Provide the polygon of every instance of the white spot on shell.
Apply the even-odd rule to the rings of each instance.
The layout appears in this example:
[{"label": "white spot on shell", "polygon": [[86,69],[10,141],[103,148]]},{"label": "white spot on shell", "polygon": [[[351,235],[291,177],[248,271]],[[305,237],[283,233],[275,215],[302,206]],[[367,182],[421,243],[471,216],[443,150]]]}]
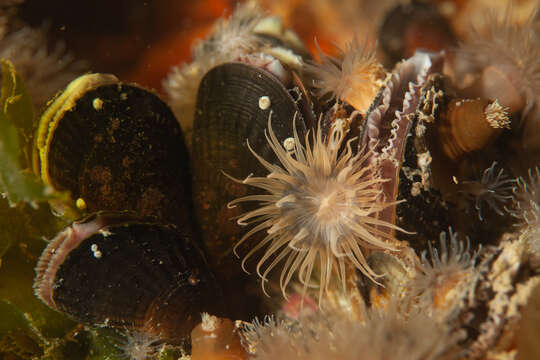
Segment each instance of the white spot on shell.
[{"label": "white spot on shell", "polygon": [[294,150],[295,146],[295,143],[294,138],[290,137],[288,138],[287,138],[283,141],[283,145],[285,149],[285,150],[289,152]]},{"label": "white spot on shell", "polygon": [[93,108],[97,111],[101,110],[103,106],[103,101],[99,98],[95,98],[94,100],[93,98],[92,104]]},{"label": "white spot on shell", "polygon": [[432,160],[432,158],[429,152],[423,152],[425,153],[418,154],[417,157],[417,163],[420,169],[421,168],[423,170],[427,169],[427,167],[431,164]]},{"label": "white spot on shell", "polygon": [[104,229],[100,229],[99,232],[100,233],[104,236],[102,237],[107,237],[113,234],[108,230]]},{"label": "white spot on shell", "polygon": [[85,210],[87,206],[85,200],[81,198],[78,198],[76,201],[76,207],[81,210]]},{"label": "white spot on shell", "polygon": [[410,192],[413,197],[417,196],[421,194],[422,186],[423,185],[419,182],[414,182],[412,185],[411,190]]},{"label": "white spot on shell", "polygon": [[101,250],[100,252],[97,244],[92,244],[90,248],[92,252],[94,257],[99,259],[100,257],[101,259],[102,255]]},{"label": "white spot on shell", "polygon": [[269,97],[267,96],[261,96],[259,99],[258,105],[261,110],[266,110],[270,107],[271,103],[271,101]]}]

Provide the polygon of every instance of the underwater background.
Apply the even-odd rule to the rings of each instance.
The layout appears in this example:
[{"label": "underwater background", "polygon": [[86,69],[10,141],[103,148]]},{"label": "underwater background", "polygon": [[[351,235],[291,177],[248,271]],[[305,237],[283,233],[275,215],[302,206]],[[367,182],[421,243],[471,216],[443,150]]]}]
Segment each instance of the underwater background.
[{"label": "underwater background", "polygon": [[478,0],[284,1],[64,1],[0,0],[0,57],[2,62],[0,113],[0,359],[408,359],[540,359],[540,151],[540,2],[533,0],[497,1]]}]

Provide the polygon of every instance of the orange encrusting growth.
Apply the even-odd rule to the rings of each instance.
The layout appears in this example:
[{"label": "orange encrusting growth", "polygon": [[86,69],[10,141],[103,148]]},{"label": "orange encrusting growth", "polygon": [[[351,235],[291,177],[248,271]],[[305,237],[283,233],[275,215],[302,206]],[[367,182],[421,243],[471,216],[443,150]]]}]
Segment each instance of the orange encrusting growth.
[{"label": "orange encrusting growth", "polygon": [[241,344],[238,330],[230,319],[222,318],[218,318],[215,316],[204,313],[202,315],[202,322],[193,329],[191,334],[192,348],[191,360],[243,360],[247,359],[247,354]]}]

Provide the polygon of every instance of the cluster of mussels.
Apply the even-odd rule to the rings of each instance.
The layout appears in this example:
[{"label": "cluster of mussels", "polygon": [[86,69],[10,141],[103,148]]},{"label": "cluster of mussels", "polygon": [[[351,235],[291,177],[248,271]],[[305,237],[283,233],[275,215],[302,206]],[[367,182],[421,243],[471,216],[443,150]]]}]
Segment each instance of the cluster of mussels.
[{"label": "cluster of mussels", "polygon": [[[184,344],[191,338],[191,359],[501,359],[530,359],[538,345],[528,340],[537,330],[540,274],[540,176],[538,168],[526,172],[511,165],[511,156],[529,156],[528,167],[539,163],[517,145],[529,123],[537,120],[533,93],[522,93],[506,62],[494,62],[475,69],[477,78],[466,90],[455,84],[458,61],[445,52],[418,51],[388,72],[377,60],[374,47],[354,39],[337,58],[319,52],[320,62],[314,61],[295,34],[248,2],[227,19],[218,22],[211,35],[195,47],[193,62],[171,72],[166,85],[173,111],[155,94],[136,85],[122,83],[112,75],[90,74],[77,78],[50,104],[40,120],[35,149],[35,171],[52,189],[70,194],[72,202],[58,201],[51,204],[59,212],[81,211],[87,215],[60,232],[45,248],[36,268],[35,293],[46,304],[89,326],[125,329],[134,336],[126,344],[128,355],[138,360],[150,356],[163,344]],[[271,313],[264,321],[245,322]]]}]

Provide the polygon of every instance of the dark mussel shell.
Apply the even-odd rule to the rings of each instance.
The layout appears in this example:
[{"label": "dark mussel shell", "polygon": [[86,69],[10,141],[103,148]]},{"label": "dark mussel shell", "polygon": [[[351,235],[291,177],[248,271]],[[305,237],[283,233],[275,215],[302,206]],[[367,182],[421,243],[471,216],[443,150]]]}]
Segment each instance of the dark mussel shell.
[{"label": "dark mussel shell", "polygon": [[189,216],[190,188],[188,154],[180,127],[169,107],[155,94],[135,85],[120,83],[113,75],[87,74],[73,81],[60,96],[56,98],[45,112],[40,121],[37,144],[39,155],[39,172],[44,181],[57,190],[67,190],[80,207],[90,212],[105,210],[131,210],[143,216],[152,215],[165,222],[177,224],[177,219]]},{"label": "dark mussel shell", "polygon": [[453,204],[447,202],[435,182],[433,161],[434,153],[433,138],[431,134],[439,119],[443,100],[439,95],[435,95],[441,87],[442,77],[437,73],[429,76],[419,94],[419,103],[415,113],[411,117],[411,129],[404,145],[405,149],[403,160],[399,173],[398,200],[405,199],[406,201],[396,205],[396,221],[402,226],[406,226],[417,231],[413,234],[399,234],[419,253],[425,250],[429,243],[440,237],[440,233],[448,229],[453,223],[452,212],[454,208]]},{"label": "dark mussel shell", "polygon": [[[299,135],[302,139],[306,132],[303,118],[293,92],[286,89],[277,77],[263,69],[243,63],[227,63],[211,69],[202,80],[198,94],[194,125],[192,157],[194,202],[196,215],[202,229],[203,240],[208,252],[209,260],[217,270],[216,275],[227,281],[244,276],[238,261],[232,252],[233,245],[241,238],[245,230],[236,223],[236,217],[248,210],[239,205],[233,208],[226,206],[230,201],[247,194],[250,190],[245,186],[230,179],[225,174],[242,180],[251,174],[255,176],[265,176],[266,171],[248,148],[248,144],[258,155],[272,163],[278,162],[265,136],[270,116],[273,130],[280,141],[293,136],[293,120],[296,116],[296,127]],[[270,102],[260,103],[262,97]],[[246,317],[239,314],[238,318]]]},{"label": "dark mussel shell", "polygon": [[448,20],[439,10],[436,4],[426,2],[412,1],[413,2],[398,5],[387,13],[379,29],[379,42],[388,59],[391,64],[395,64],[401,60],[413,56],[415,51],[419,49],[423,49],[434,52],[444,50],[457,45],[456,37]]},{"label": "dark mussel shell", "polygon": [[[196,210],[205,238],[205,243],[212,255],[224,254],[231,255],[231,245],[235,243],[242,229],[230,218],[245,212],[239,207],[231,209],[226,206],[231,200],[246,194],[247,188],[226,177],[226,174],[241,180],[252,174],[256,176],[264,176],[267,172],[249,150],[248,145],[263,158],[273,162],[277,161],[265,135],[271,113],[271,125],[279,140],[283,141],[293,135],[293,119],[296,115],[296,127],[301,138],[306,132],[301,113],[293,97],[277,78],[265,70],[242,63],[228,63],[214,68],[205,75],[199,89],[194,125],[193,142],[193,187]],[[262,97],[267,97],[270,102],[269,107],[260,106],[259,102]]]},{"label": "dark mussel shell", "polygon": [[92,325],[116,326],[144,331],[171,341],[181,341],[199,321],[201,312],[219,312],[215,283],[201,252],[188,235],[175,227],[146,222],[125,212],[118,213],[100,212],[75,222],[58,234],[49,244],[42,254],[37,266],[34,287],[36,295],[50,307],[66,313],[78,321]]}]

